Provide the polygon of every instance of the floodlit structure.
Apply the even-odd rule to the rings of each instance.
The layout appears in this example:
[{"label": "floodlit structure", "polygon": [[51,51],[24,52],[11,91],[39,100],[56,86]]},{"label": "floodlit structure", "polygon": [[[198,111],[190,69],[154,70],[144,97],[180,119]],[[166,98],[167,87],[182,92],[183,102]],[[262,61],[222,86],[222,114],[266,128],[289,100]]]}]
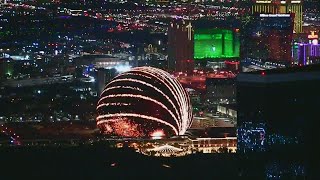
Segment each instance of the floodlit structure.
[{"label": "floodlit structure", "polygon": [[194,59],[199,60],[214,59],[235,58],[239,57],[240,44],[239,39],[237,33],[232,31],[233,30],[221,29],[198,29],[195,31],[194,40]]},{"label": "floodlit structure", "polygon": [[305,65],[319,63],[320,57],[320,44],[306,43],[299,43],[298,45],[294,45],[298,47],[297,50],[298,60],[298,64]]},{"label": "floodlit structure", "polygon": [[175,135],[183,135],[189,126],[190,127],[192,119],[192,110],[189,97],[187,93],[179,82],[167,72],[156,68],[148,67],[138,67],[117,76],[107,85],[102,93],[99,101],[97,105],[97,111],[98,115],[97,120],[97,124],[103,134],[125,137],[150,137],[154,138],[165,137],[169,137]]},{"label": "floodlit structure", "polygon": [[308,35],[308,42],[295,42],[293,47],[292,48],[292,56],[296,63],[300,65],[316,64],[320,62],[320,52],[319,35],[315,33],[317,32],[315,31],[311,31],[311,34]]},{"label": "floodlit structure", "polygon": [[185,153],[184,150],[170,145],[165,144],[167,145],[165,145],[161,146],[146,150],[148,151],[146,152],[154,152],[155,154],[155,156],[162,156],[166,157],[175,156],[181,156],[186,155],[186,151]]}]

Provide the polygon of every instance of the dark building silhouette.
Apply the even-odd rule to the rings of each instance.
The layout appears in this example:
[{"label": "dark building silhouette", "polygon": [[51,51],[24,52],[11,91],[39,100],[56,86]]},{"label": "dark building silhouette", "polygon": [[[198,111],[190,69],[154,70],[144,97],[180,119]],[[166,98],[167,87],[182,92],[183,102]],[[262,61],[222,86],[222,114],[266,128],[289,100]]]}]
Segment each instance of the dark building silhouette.
[{"label": "dark building silhouette", "polygon": [[108,83],[115,77],[116,73],[116,69],[112,68],[113,69],[109,69],[99,68],[97,72],[97,82],[98,80],[97,85],[98,95],[100,95],[105,87],[107,83]]},{"label": "dark building silhouette", "polygon": [[[276,69],[265,71],[242,73],[237,76],[237,83],[238,123],[238,147],[237,152],[243,154],[251,154],[254,152],[259,154],[259,156],[270,158],[276,161],[286,159],[290,159],[291,164],[281,165],[275,165],[275,168],[282,166],[282,170],[273,170],[277,173],[281,173],[281,171],[285,171],[290,175],[295,175],[313,177],[317,174],[316,167],[319,167],[318,151],[313,146],[319,142],[319,135],[318,130],[320,123],[318,114],[320,103],[320,69],[319,65],[297,67],[285,69]],[[269,164],[267,169],[272,170],[274,164]]]},{"label": "dark building silhouette", "polygon": [[207,91],[206,95],[206,99],[208,102],[208,103],[217,105],[220,104],[224,104],[235,103],[236,96],[236,92],[235,79],[233,78],[206,78],[206,91]]}]

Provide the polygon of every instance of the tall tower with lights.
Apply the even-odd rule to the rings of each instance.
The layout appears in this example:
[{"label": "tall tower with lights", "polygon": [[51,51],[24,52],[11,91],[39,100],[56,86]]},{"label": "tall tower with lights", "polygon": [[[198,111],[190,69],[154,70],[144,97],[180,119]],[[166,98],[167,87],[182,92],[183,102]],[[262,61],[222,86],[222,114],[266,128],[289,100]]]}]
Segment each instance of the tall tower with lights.
[{"label": "tall tower with lights", "polygon": [[294,14],[294,32],[297,33],[301,33],[302,31],[303,17],[303,13],[302,0],[256,0],[253,5],[251,9],[251,10],[253,14],[257,13],[274,14]]},{"label": "tall tower with lights", "polygon": [[193,41],[194,42],[193,38],[194,34],[193,28],[191,23],[182,21],[182,22],[177,23],[173,23],[169,26],[168,33],[168,69],[172,71],[188,73],[192,72],[194,68],[194,61],[193,59],[194,51],[193,47],[194,47]]}]

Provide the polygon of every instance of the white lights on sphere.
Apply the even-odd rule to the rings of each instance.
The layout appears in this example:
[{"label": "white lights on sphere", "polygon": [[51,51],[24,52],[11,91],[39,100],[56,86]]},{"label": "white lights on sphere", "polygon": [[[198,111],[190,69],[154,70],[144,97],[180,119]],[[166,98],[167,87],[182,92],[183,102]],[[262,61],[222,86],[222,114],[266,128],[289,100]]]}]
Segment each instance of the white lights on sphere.
[{"label": "white lights on sphere", "polygon": [[177,79],[176,79],[168,73],[160,69],[149,67],[138,67],[130,70],[115,77],[111,82],[107,84],[104,90],[101,94],[100,99],[97,105],[97,125],[104,134],[123,137],[145,137],[164,136],[168,137],[176,135],[183,135],[187,129],[190,127],[192,119],[192,109],[189,96]]}]

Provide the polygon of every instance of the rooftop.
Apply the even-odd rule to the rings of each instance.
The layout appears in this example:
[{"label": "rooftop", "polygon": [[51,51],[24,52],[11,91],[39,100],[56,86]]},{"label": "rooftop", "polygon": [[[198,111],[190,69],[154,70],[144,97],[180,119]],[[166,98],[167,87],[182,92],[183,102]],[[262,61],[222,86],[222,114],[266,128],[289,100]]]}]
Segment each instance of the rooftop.
[{"label": "rooftop", "polygon": [[286,68],[282,68],[265,70],[251,72],[241,73],[237,76],[237,81],[240,82],[245,82],[266,83],[271,83],[290,82],[303,81],[316,80],[320,80],[320,64],[314,64],[316,65],[299,66]]}]

